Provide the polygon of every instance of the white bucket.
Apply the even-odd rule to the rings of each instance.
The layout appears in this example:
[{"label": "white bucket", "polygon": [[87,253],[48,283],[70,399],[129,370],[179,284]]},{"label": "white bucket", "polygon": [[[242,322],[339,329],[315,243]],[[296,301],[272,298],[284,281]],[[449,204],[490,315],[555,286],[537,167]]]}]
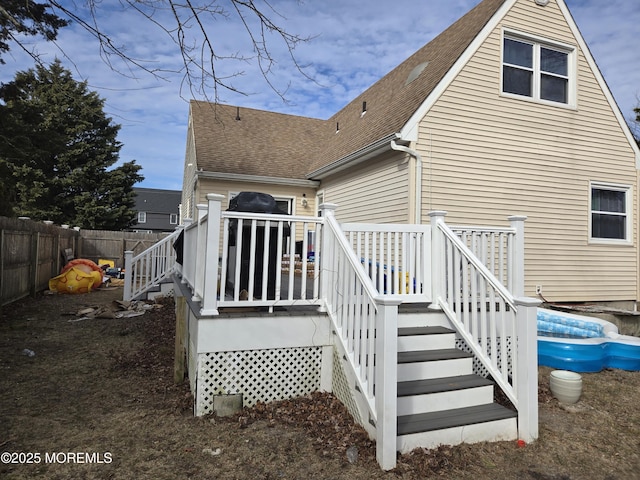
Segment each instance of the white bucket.
[{"label": "white bucket", "polygon": [[550,389],[555,398],[557,398],[560,402],[568,404],[576,403],[580,398],[582,390],[582,377],[577,373],[564,370],[556,370],[551,372],[550,377]]}]

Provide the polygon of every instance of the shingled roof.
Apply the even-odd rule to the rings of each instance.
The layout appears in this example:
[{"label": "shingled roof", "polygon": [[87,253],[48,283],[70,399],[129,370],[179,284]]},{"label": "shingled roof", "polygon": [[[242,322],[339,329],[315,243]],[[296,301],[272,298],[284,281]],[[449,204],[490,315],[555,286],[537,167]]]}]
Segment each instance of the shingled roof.
[{"label": "shingled roof", "polygon": [[191,101],[190,106],[195,143],[197,166],[207,172],[227,173],[300,179],[304,179],[308,170],[309,158],[314,156],[318,149],[318,139],[325,121],[316,119],[198,101]]},{"label": "shingled roof", "polygon": [[[191,105],[198,163],[198,167],[207,171],[301,179],[313,172],[394,133],[399,132],[506,0],[484,0],[478,5],[330,118],[325,120],[240,108],[240,120],[236,120],[239,107],[234,107],[193,101]],[[364,102],[366,102],[366,113],[362,115]]]}]

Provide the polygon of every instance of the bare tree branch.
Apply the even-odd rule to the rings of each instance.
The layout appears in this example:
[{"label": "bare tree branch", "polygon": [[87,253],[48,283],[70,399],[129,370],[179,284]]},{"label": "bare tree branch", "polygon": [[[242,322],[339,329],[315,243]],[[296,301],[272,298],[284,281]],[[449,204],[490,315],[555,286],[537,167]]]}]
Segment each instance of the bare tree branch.
[{"label": "bare tree branch", "polygon": [[[226,75],[221,73],[220,65],[235,62],[242,64],[256,63],[267,85],[285,102],[289,85],[282,89],[274,81],[276,58],[274,45],[283,44],[293,67],[306,79],[313,80],[305,71],[306,67],[298,62],[294,50],[300,43],[309,41],[311,37],[304,37],[288,32],[283,25],[287,20],[266,0],[227,0],[144,0],[120,0],[120,5],[138,14],[169,37],[180,52],[181,64],[174,67],[157,67],[152,59],[136,58],[130,54],[127,45],[119,45],[100,21],[100,11],[107,7],[99,0],[87,0],[82,6],[77,3],[59,0],[50,0],[49,3],[56,15],[66,18],[83,28],[98,41],[101,58],[111,69],[127,77],[136,78],[140,71],[165,80],[169,74],[183,73],[182,89],[187,86],[191,96],[200,96],[219,101],[222,90],[247,95],[233,84],[233,79],[246,73],[241,69]],[[237,18],[242,26],[245,38],[249,40],[252,51],[243,53],[221,54],[216,48],[216,42],[211,33],[211,25],[216,19],[230,19]]]}]

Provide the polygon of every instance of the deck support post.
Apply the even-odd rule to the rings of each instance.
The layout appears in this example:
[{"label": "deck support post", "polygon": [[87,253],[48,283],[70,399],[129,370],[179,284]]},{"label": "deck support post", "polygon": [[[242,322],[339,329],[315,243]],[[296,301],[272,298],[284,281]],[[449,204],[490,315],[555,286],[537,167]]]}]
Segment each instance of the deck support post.
[{"label": "deck support post", "polygon": [[431,246],[431,283],[432,289],[431,304],[430,308],[436,309],[440,308],[439,303],[440,298],[443,294],[442,290],[445,284],[445,261],[444,240],[443,235],[439,230],[438,225],[439,221],[444,223],[444,218],[448,212],[445,211],[431,211],[429,214],[431,225],[431,233],[432,237]]},{"label": "deck support post", "polygon": [[216,194],[207,194],[207,199],[208,203],[206,229],[204,244],[198,244],[199,253],[203,251],[205,255],[204,262],[204,268],[201,309],[201,315],[218,315],[218,291],[217,287],[218,283],[220,244],[221,222],[221,205],[224,195]]},{"label": "deck support post", "polygon": [[204,272],[204,262],[198,261],[201,259],[206,248],[206,226],[202,224],[207,213],[208,206],[204,204],[197,204],[196,207],[197,218],[196,237],[196,241],[195,248],[193,253],[194,257],[194,283],[193,294],[191,300],[195,302],[200,302],[202,299],[200,293],[203,292]]},{"label": "deck support post", "polygon": [[517,309],[516,330],[517,353],[515,377],[515,389],[518,402],[518,435],[520,439],[528,443],[538,438],[538,367],[537,340],[537,309],[541,302],[537,299],[525,297],[516,297],[514,302]]},{"label": "deck support post", "polygon": [[379,307],[376,320],[375,354],[376,358],[375,379],[376,431],[376,459],[383,470],[390,470],[396,467],[397,445],[397,349],[398,307],[402,302],[398,297],[380,296],[375,300]]},{"label": "deck support post", "polygon": [[188,307],[184,296],[181,294],[175,297],[176,330],[175,337],[174,368],[174,383],[178,384],[184,381],[185,377],[188,372],[186,361],[186,351],[185,347],[188,342],[187,333],[187,329]]},{"label": "deck support post", "polygon": [[[334,253],[332,244],[330,240],[331,236],[327,225],[326,220],[322,227],[321,250],[318,255],[320,268],[320,297],[325,300],[318,310],[321,312],[326,312],[326,301],[329,297],[328,292],[335,276],[334,272],[331,272],[329,266],[333,260]],[[335,211],[339,205],[331,203],[324,203],[318,206],[324,219],[335,216]]]},{"label": "deck support post", "polygon": [[511,216],[507,218],[515,232],[515,238],[513,248],[513,263],[509,266],[510,270],[508,273],[509,284],[507,287],[515,297],[519,297],[524,296],[524,270],[525,266],[524,255],[524,247],[525,243],[524,234],[524,223],[528,217],[525,216]]}]

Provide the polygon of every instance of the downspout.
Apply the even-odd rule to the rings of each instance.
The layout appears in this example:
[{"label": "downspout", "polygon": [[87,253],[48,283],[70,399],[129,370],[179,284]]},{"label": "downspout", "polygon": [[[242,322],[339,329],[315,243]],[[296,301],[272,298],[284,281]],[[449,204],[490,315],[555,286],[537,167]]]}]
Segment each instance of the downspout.
[{"label": "downspout", "polygon": [[392,139],[390,144],[392,149],[397,151],[401,151],[413,156],[416,160],[415,199],[415,213],[414,224],[421,224],[421,209],[422,187],[422,157],[418,152],[402,145],[399,145]]}]

